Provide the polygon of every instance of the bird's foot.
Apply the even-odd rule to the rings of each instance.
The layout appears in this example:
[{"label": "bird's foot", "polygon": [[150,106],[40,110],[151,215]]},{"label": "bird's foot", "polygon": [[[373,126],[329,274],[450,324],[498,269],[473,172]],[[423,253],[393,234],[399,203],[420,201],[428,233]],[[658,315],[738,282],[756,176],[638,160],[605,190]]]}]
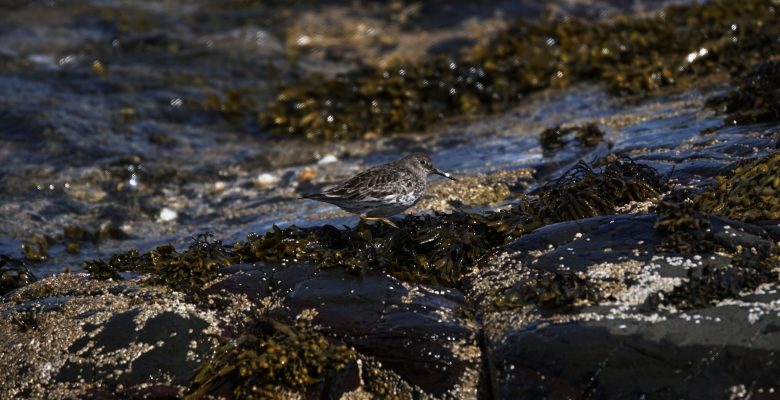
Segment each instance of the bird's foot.
[{"label": "bird's foot", "polygon": [[360,218],[363,221],[377,221],[385,223],[394,228],[398,229],[398,226],[394,223],[388,219],[384,218],[370,217],[364,216],[366,215],[361,215]]}]

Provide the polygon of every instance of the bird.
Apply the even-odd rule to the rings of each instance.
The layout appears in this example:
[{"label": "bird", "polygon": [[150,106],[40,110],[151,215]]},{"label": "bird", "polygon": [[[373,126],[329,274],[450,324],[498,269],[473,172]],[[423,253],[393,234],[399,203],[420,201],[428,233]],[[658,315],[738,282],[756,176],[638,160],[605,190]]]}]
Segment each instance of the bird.
[{"label": "bird", "polygon": [[359,214],[361,221],[378,221],[383,222],[397,229],[397,225],[387,218],[402,212],[417,203],[422,196],[427,185],[427,177],[431,174],[436,174],[455,181],[454,177],[434,166],[429,156],[424,153],[415,153],[395,161],[370,168],[322,192],[302,196],[302,198],[315,200],[335,205],[350,213]]}]

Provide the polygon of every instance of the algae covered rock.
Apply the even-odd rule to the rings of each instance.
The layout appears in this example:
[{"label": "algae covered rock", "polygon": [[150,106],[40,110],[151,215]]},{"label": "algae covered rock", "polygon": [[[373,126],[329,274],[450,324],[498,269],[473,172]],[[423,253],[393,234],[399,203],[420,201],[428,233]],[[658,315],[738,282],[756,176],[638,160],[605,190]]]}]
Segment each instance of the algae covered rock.
[{"label": "algae covered rock", "polygon": [[[231,267],[236,272],[214,282],[206,291],[223,297],[241,293],[257,307],[267,304],[265,317],[289,327],[283,335],[276,334],[271,336],[309,337],[310,347],[320,348],[321,356],[332,355],[330,361],[318,361],[307,369],[311,372],[320,371],[322,380],[305,385],[281,385],[277,382],[267,382],[270,386],[257,385],[260,389],[255,395],[273,390],[281,391],[293,389],[311,395],[326,393],[333,398],[359,393],[406,398],[417,396],[432,396],[436,398],[475,398],[480,377],[481,355],[478,343],[478,328],[469,315],[467,303],[462,294],[456,290],[404,282],[384,273],[375,271],[351,272],[339,267],[322,269],[311,263],[298,262],[283,266],[277,264],[261,263]],[[249,353],[244,340],[265,340],[250,323],[249,333],[251,338],[240,339],[245,333],[239,335],[238,346],[244,346],[216,363],[224,367],[226,359],[257,358],[254,368],[259,376],[238,378],[232,371],[222,376],[216,376],[220,369],[212,366],[213,360],[203,365],[212,371],[204,372],[196,393],[211,393],[220,388],[235,393],[236,388],[246,394],[247,385],[243,384],[247,379],[263,380],[263,369],[272,368],[268,362],[256,357],[263,354],[262,346]],[[265,331],[280,330],[266,325]],[[332,366],[321,370],[313,365]],[[312,343],[314,332],[319,339]]]},{"label": "algae covered rock", "polygon": [[[385,68],[366,68],[339,74],[333,77],[313,76],[282,87],[260,116],[260,124],[273,132],[319,139],[354,139],[376,134],[424,130],[443,120],[457,116],[472,117],[506,110],[528,94],[541,89],[566,87],[575,82],[587,80],[600,80],[615,94],[641,94],[655,92],[662,88],[691,86],[693,78],[722,73],[739,73],[754,63],[765,60],[777,53],[780,47],[776,40],[780,18],[772,0],[753,0],[738,2],[720,0],[700,4],[672,5],[653,15],[622,17],[613,20],[593,21],[570,17],[560,20],[548,19],[532,22],[520,20],[512,24],[489,43],[469,49],[463,57],[438,56],[427,60],[396,63]],[[758,104],[760,95],[742,103]]]},{"label": "algae covered rock", "polygon": [[[708,242],[712,244],[705,252],[677,253],[662,246],[669,231],[656,229],[657,215],[618,215],[554,224],[519,238],[502,250],[480,261],[480,269],[464,278],[467,295],[477,300],[477,316],[483,323],[492,392],[497,398],[525,397],[656,398],[725,398],[736,392],[757,395],[777,390],[779,370],[772,355],[780,349],[778,332],[778,276],[778,247],[763,228],[710,216]],[[746,254],[757,254],[757,259],[746,259]]]},{"label": "algae covered rock", "polygon": [[320,326],[322,331],[340,338],[361,354],[372,358],[420,392],[440,397],[471,398],[475,396],[480,372],[480,351],[477,341],[478,336],[477,325],[468,317],[466,301],[460,291],[403,282],[384,273],[368,272],[356,275],[337,268],[318,271],[296,282],[282,301],[282,307],[270,310],[270,316],[292,321],[297,316],[309,314],[313,324]]}]

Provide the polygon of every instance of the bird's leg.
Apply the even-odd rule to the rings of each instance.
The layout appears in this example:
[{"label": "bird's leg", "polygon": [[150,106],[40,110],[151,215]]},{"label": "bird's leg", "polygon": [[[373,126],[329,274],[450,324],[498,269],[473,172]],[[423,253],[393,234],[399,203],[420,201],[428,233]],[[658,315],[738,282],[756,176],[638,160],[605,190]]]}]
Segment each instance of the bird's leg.
[{"label": "bird's leg", "polygon": [[372,217],[368,217],[364,215],[361,215],[360,218],[363,221],[379,221],[387,224],[394,228],[398,229],[398,226],[388,219],[384,218]]}]

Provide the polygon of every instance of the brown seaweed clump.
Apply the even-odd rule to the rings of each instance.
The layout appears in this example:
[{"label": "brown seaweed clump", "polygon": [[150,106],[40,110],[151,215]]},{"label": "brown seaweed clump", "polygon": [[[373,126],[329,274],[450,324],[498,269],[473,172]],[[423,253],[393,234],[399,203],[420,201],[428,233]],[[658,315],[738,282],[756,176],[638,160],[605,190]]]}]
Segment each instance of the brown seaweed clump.
[{"label": "brown seaweed clump", "polygon": [[736,167],[728,178],[718,176],[717,183],[712,191],[703,194],[695,200],[701,211],[722,216],[741,221],[780,220],[780,153],[774,153],[765,157],[753,161],[745,165]]},{"label": "brown seaweed clump", "polygon": [[776,121],[780,120],[780,61],[767,61],[757,65],[738,83],[737,87],[724,96],[715,98],[708,101],[709,106],[721,108],[723,112],[729,114],[726,118],[727,123],[740,124],[745,124]]},{"label": "brown seaweed clump", "polygon": [[579,305],[597,303],[604,298],[599,286],[595,284],[582,273],[568,273],[552,272],[531,268],[526,273],[522,280],[504,291],[502,297],[497,300],[495,304],[497,308],[515,308],[530,304],[534,304],[546,310],[563,310]]},{"label": "brown seaweed clump", "polygon": [[37,280],[37,278],[27,269],[25,265],[4,255],[0,255],[0,296],[1,296],[17,288],[24,286]]},{"label": "brown seaweed clump", "polygon": [[113,255],[109,261],[98,260],[84,262],[84,269],[97,279],[120,279],[119,272],[134,272],[151,274],[150,283],[166,285],[176,290],[182,291],[191,295],[197,300],[202,300],[202,286],[219,276],[219,269],[234,263],[228,248],[222,245],[221,241],[208,241],[209,235],[200,235],[193,238],[193,242],[185,252],[178,252],[171,244],[159,246],[148,253],[142,255],[136,249],[131,249],[124,253]]},{"label": "brown seaweed clump", "polygon": [[192,391],[185,399],[201,399],[212,395],[232,393],[235,398],[254,399],[285,398],[284,393],[290,389],[303,389],[331,377],[355,359],[355,352],[343,344],[337,344],[302,323],[293,327],[266,318],[258,317],[250,324],[250,328],[236,339],[218,348],[213,358],[203,363],[192,381]]},{"label": "brown seaweed clump", "polygon": [[583,147],[591,147],[596,145],[602,141],[604,133],[595,123],[590,123],[582,126],[574,126],[564,128],[560,126],[545,129],[540,134],[540,142],[543,149],[549,151],[564,147],[569,140],[566,136],[573,136],[576,141]]},{"label": "brown seaweed clump", "polygon": [[62,234],[53,236],[37,234],[21,246],[27,260],[34,262],[43,262],[49,258],[49,247],[57,244],[64,244],[65,249],[68,253],[75,254],[80,253],[82,244],[89,243],[96,245],[100,242],[106,239],[121,239],[126,238],[126,234],[120,229],[112,225],[108,224],[99,229],[93,230],[85,227],[74,225],[64,226]]},{"label": "brown seaweed clump", "polygon": [[663,241],[657,250],[690,254],[715,251],[716,246],[708,231],[711,226],[709,216],[699,211],[693,201],[687,198],[681,198],[684,194],[677,194],[660,201],[656,210],[658,216],[654,225],[655,229],[663,236]]},{"label": "brown seaweed clump", "polygon": [[355,271],[374,269],[383,270],[400,279],[408,281],[430,283],[446,286],[453,286],[470,265],[490,248],[503,243],[504,237],[476,216],[465,212],[456,212],[451,214],[438,214],[431,216],[410,216],[399,222],[399,229],[387,227],[383,224],[371,225],[362,223],[354,228],[341,230],[331,226],[303,229],[292,226],[283,230],[277,228],[263,236],[250,236],[247,241],[234,246],[236,262],[249,262],[271,260],[305,260],[314,262],[324,269],[339,266]]},{"label": "brown seaweed clump", "polygon": [[762,284],[776,282],[778,278],[777,270],[780,266],[780,254],[775,246],[770,248],[748,249],[742,250],[732,256],[730,265],[722,266],[714,266],[706,265],[700,268],[692,268],[687,271],[687,281],[682,285],[677,287],[670,293],[664,295],[664,304],[683,309],[689,309],[708,306],[717,301],[729,298],[738,298],[740,294],[754,290]]},{"label": "brown seaweed clump", "polygon": [[57,242],[52,236],[35,234],[32,239],[22,244],[22,249],[26,259],[33,262],[43,262],[49,258],[48,247]]},{"label": "brown seaweed clump", "polygon": [[657,197],[665,190],[666,186],[653,168],[637,163],[625,156],[605,165],[598,173],[582,161],[559,178],[546,186],[539,195],[538,204],[539,215],[545,224],[612,214],[618,206]]},{"label": "brown seaweed clump", "polygon": [[534,22],[518,21],[488,44],[474,48],[469,54],[461,58],[441,56],[417,63],[398,63],[385,69],[365,68],[328,78],[314,76],[281,88],[276,98],[260,116],[261,125],[274,132],[323,139],[355,139],[369,133],[377,134],[423,130],[448,117],[482,115],[504,110],[530,92],[551,87],[565,87],[576,81],[595,80],[604,81],[611,92],[619,94],[642,94],[670,86],[685,86],[692,78],[718,73],[740,73],[752,65],[780,52],[780,20],[775,2],[768,0],[748,0],[739,2],[718,0],[701,4],[668,7],[651,17],[622,17],[609,21],[594,22],[575,18]]}]

